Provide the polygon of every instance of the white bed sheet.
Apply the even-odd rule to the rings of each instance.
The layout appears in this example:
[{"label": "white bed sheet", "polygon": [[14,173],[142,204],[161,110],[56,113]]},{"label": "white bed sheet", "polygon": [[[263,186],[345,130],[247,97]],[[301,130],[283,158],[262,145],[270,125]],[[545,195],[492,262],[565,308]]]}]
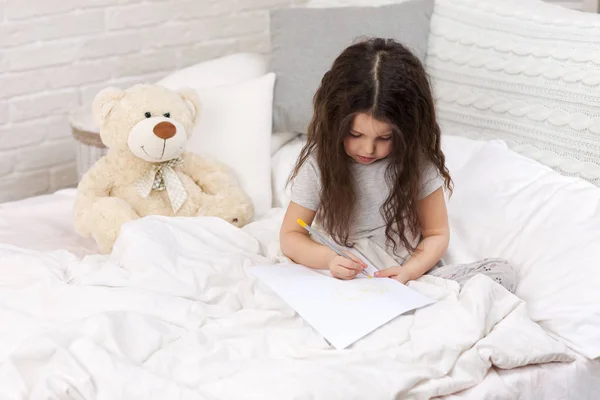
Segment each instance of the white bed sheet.
[{"label": "white bed sheet", "polygon": [[487,373],[491,363],[509,368],[555,360],[567,361],[566,348],[550,338],[526,317],[524,303],[484,276],[472,279],[458,295],[458,284],[435,278],[425,278],[411,286],[439,300],[437,304],[396,319],[344,352],[332,351],[323,339],[273,293],[251,276],[248,267],[277,261],[274,243],[284,210],[273,210],[267,219],[239,230],[218,219],[190,219],[148,218],[126,226],[111,256],[92,256],[79,260],[65,252],[39,253],[0,244],[0,319],[4,321],[0,334],[0,392],[10,399],[26,392],[32,398],[63,398],[73,392],[87,399],[139,398],[238,399],[278,399],[304,397],[317,399],[364,398],[370,394],[382,400],[407,391],[411,394],[400,398],[424,399],[430,395],[447,394],[476,385]]},{"label": "white bed sheet", "polygon": [[[449,400],[474,399],[527,399],[540,398],[552,400],[565,399],[595,399],[600,391],[600,360],[591,361],[572,353],[578,359],[572,363],[554,363],[528,366],[511,370],[492,368],[480,384],[462,392],[444,397]],[[75,193],[75,189],[68,189],[53,194],[0,205],[0,243],[9,244],[27,249],[42,251],[67,250],[80,258],[96,252],[96,247],[92,240],[80,238],[73,230],[71,220],[71,209]],[[282,177],[282,169],[289,169],[294,160],[288,157],[293,155],[301,143],[289,143],[286,157],[279,157],[280,164],[274,164],[275,171]],[[471,146],[459,157],[451,157],[448,161],[450,170],[459,170],[478,149]],[[274,235],[272,223],[261,225],[269,228],[260,230],[260,222],[257,229],[252,229],[252,235],[258,238],[260,242],[265,243]],[[459,244],[448,255],[451,259],[460,260],[464,250]],[[274,249],[262,249],[270,253]],[[280,197],[284,200],[285,196],[282,192]],[[291,152],[289,146],[295,146]]]},{"label": "white bed sheet", "polygon": [[[511,370],[491,369],[483,381],[479,385],[459,393],[443,397],[449,400],[478,399],[526,399],[541,398],[550,400],[567,399],[582,400],[595,399],[600,391],[600,360],[591,361],[574,354],[578,360],[572,363],[554,363],[528,366]],[[81,257],[95,252],[95,245],[91,241],[80,238],[74,233],[70,223],[70,211],[75,193],[74,190],[65,190],[53,194],[0,205],[0,242],[41,251],[49,251],[65,249]],[[253,235],[266,238],[274,234],[269,230],[254,229]],[[460,257],[455,251],[454,256]],[[269,241],[263,238],[262,242]]]},{"label": "white bed sheet", "polygon": [[0,242],[38,251],[66,250],[80,257],[97,253],[97,248],[93,240],[80,237],[73,229],[72,209],[76,191],[75,189],[65,189],[52,194],[38,196],[18,201],[0,204]]},{"label": "white bed sheet", "polygon": [[584,357],[576,355],[577,359],[574,363],[558,363],[533,365],[511,370],[504,370],[496,368],[491,369],[482,382],[475,387],[453,395],[445,396],[444,400],[486,400],[541,399],[590,400],[597,399],[600,392],[600,360],[592,361]]}]

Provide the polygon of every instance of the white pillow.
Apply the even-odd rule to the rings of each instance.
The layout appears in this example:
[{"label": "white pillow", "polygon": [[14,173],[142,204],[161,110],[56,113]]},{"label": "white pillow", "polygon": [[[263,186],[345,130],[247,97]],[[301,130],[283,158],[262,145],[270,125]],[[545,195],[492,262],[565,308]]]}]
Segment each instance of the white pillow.
[{"label": "white pillow", "polygon": [[300,135],[299,133],[291,132],[273,132],[271,140],[271,154],[272,156],[280,149],[292,140]]},{"label": "white pillow", "polygon": [[310,0],[306,5],[307,8],[324,8],[347,7],[354,7],[361,6],[359,7],[371,6],[375,7],[385,5],[396,4],[405,2],[410,0]]},{"label": "white pillow", "polygon": [[199,121],[187,146],[187,150],[214,158],[230,167],[237,177],[241,185],[252,199],[255,207],[255,219],[260,217],[270,209],[272,200],[270,174],[273,90],[275,75],[267,72],[267,63],[263,56],[257,53],[237,53],[204,62],[176,72],[160,80],[156,84],[175,90],[185,87],[195,89],[200,97],[201,108]]},{"label": "white pillow", "polygon": [[174,89],[185,87],[197,88],[216,87],[229,84],[239,83],[244,81],[262,76],[268,72],[268,67],[264,56],[257,53],[246,53],[240,52],[202,62],[174,72],[160,80],[157,84]]},{"label": "white pillow", "polygon": [[287,181],[296,163],[301,150],[306,141],[306,135],[301,135],[284,145],[273,155],[272,162],[272,171],[273,207],[287,208],[291,197],[291,188],[286,186]]},{"label": "white pillow", "polygon": [[[467,262],[487,257],[499,257],[507,259],[517,270],[519,280],[516,294],[526,301],[531,318],[553,335],[575,350],[590,358],[600,357],[600,188],[579,179],[562,176],[551,169],[512,151],[501,141],[488,142],[460,168],[452,172],[456,190],[449,202],[449,213],[453,232],[448,257],[453,262]],[[446,136],[444,150],[450,164],[464,155],[463,146],[450,145],[456,139]]]},{"label": "white pillow", "polygon": [[566,175],[582,177],[600,186],[600,146],[596,145],[600,131],[600,120],[598,112],[600,75],[597,62],[600,58],[600,15],[572,10],[547,1],[501,0],[435,0],[427,49],[426,66],[431,78],[434,91],[438,121],[445,133],[475,138],[504,139],[513,150],[543,163]]},{"label": "white pillow", "polygon": [[271,208],[272,198],[270,174],[271,170],[271,153],[272,113],[273,90],[275,79],[275,73],[268,73],[261,77],[236,84],[211,88],[202,88],[197,90],[201,104],[201,108],[199,120],[187,146],[188,151],[211,157],[229,166],[235,174],[240,184],[252,199],[255,209],[255,219],[260,218]]}]

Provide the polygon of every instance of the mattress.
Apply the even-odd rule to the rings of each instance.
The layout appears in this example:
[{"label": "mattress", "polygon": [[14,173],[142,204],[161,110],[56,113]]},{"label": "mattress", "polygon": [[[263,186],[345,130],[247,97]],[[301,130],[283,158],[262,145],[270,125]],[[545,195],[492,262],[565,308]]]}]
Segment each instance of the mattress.
[{"label": "mattress", "polygon": [[[575,400],[596,399],[600,389],[600,360],[590,360],[570,350],[576,361],[564,363],[547,363],[506,370],[494,367],[487,374],[481,383],[464,391],[443,397],[447,399],[541,399],[548,400],[571,399]],[[73,230],[71,222],[71,210],[75,194],[75,189],[67,189],[55,193],[0,205],[0,243],[7,244],[26,249],[43,252],[68,252],[80,259],[96,254],[96,247],[92,240],[79,237]],[[265,223],[257,222],[252,229],[252,235],[264,244],[268,242],[267,238],[276,236],[273,222],[282,211],[280,207],[276,207],[265,218]],[[296,141],[288,144],[285,157],[275,155],[273,167],[275,176],[285,175],[293,161],[301,142]],[[452,169],[459,169],[479,149],[476,145],[465,151],[462,157],[449,160]],[[280,190],[278,198],[285,200],[284,188],[275,186],[274,190]],[[449,252],[457,258],[462,249],[457,248]],[[264,253],[274,250],[264,248]]]},{"label": "mattress", "polygon": [[66,250],[80,257],[97,252],[95,243],[92,239],[82,238],[74,231],[72,223],[72,208],[76,189],[65,189],[52,194],[38,196],[22,200],[0,204],[0,243],[4,243],[33,250],[42,251]]}]

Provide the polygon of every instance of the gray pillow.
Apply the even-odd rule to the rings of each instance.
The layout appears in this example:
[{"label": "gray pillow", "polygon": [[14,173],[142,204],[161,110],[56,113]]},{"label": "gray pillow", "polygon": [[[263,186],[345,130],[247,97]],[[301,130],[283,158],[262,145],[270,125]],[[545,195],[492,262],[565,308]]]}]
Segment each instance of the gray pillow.
[{"label": "gray pillow", "polygon": [[274,132],[306,132],[312,113],[312,100],[323,75],[330,67],[335,58],[349,45],[364,37],[377,37],[394,38],[408,47],[423,61],[426,54],[430,20],[433,10],[434,0],[411,0],[402,3],[375,7],[311,8],[295,8],[274,10],[270,12],[270,26],[272,50],[271,61],[271,70],[277,74],[274,92]]}]

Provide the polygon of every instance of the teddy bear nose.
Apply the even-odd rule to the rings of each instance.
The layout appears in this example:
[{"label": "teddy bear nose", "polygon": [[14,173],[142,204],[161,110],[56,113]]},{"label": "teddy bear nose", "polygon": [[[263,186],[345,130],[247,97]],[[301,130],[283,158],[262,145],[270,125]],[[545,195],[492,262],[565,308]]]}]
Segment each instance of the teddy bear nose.
[{"label": "teddy bear nose", "polygon": [[165,121],[159,123],[154,127],[153,131],[156,136],[162,139],[168,139],[176,135],[176,128],[172,123]]}]

